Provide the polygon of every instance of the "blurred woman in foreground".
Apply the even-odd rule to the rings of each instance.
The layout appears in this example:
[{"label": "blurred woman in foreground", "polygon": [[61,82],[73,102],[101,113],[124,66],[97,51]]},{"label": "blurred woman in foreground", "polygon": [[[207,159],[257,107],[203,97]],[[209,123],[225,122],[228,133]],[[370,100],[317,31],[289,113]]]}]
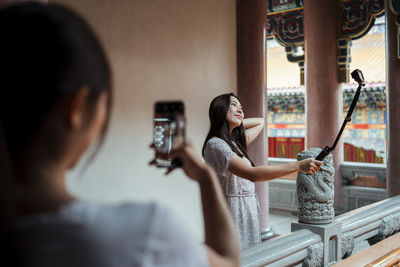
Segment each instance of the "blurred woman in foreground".
[{"label": "blurred woman in foreground", "polygon": [[102,143],[108,123],[112,97],[110,69],[104,51],[94,33],[82,18],[70,10],[58,5],[48,4],[26,3],[11,6],[0,11],[0,34],[2,38],[0,45],[0,138],[1,242],[2,262],[9,266],[119,266],[228,266],[238,266],[239,253],[237,235],[215,173],[194,150],[191,145],[182,144],[173,151],[173,156],[181,158],[186,175],[199,184],[202,198],[206,241],[204,245],[196,243],[176,217],[171,212],[156,204],[130,203],[119,205],[108,205],[79,201],[67,191],[65,180],[66,172],[77,164],[91,145],[97,141],[97,147]]}]

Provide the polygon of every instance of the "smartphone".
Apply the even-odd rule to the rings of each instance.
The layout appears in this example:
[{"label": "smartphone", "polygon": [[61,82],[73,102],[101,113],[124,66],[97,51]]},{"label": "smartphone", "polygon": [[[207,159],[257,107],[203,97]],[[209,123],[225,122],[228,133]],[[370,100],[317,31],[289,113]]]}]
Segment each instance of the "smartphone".
[{"label": "smartphone", "polygon": [[160,101],[155,103],[154,107],[153,130],[153,141],[155,149],[155,156],[156,166],[162,168],[171,168],[173,165],[173,159],[170,158],[170,153],[172,146],[178,142],[183,142],[185,139],[185,127],[186,123],[184,113],[184,103],[181,101]]}]

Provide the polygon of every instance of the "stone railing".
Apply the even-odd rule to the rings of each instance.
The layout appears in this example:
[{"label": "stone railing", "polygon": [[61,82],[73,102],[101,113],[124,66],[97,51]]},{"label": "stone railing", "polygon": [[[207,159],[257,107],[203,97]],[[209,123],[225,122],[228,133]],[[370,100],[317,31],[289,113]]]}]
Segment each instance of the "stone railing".
[{"label": "stone railing", "polygon": [[341,223],[342,227],[342,257],[348,257],[352,252],[355,244],[367,240],[372,245],[379,241],[384,239],[400,230],[400,195],[395,197],[394,197],[351,211],[339,216],[335,217],[335,221]]},{"label": "stone railing", "polygon": [[315,234],[308,230],[303,229],[288,234],[284,236],[277,237],[252,247],[241,250],[241,266],[251,267],[252,266],[275,266],[279,267],[284,266],[290,266],[303,263],[308,264],[308,266],[315,266],[314,263],[320,262],[322,257],[322,244],[320,235]]},{"label": "stone railing", "polygon": [[[334,263],[331,259],[337,259],[336,255],[342,258],[350,256],[356,244],[365,240],[372,244],[384,239],[393,234],[400,231],[400,195],[399,195],[352,211],[336,217],[331,225],[340,225],[336,233],[331,233],[328,235],[336,237],[333,239],[320,234],[327,234],[317,229],[318,227],[323,228],[329,228],[329,225],[308,225],[308,229],[316,228],[316,232],[304,229],[298,230],[281,237],[277,237],[253,247],[242,250],[241,255],[241,266],[329,266]],[[293,223],[291,228],[300,228],[299,223]]]},{"label": "stone railing", "polygon": [[352,181],[359,176],[374,176],[378,177],[379,181],[383,183],[384,182],[386,182],[386,165],[384,164],[367,163],[351,162],[342,162],[341,165],[341,171],[343,183],[346,185],[350,183]]}]

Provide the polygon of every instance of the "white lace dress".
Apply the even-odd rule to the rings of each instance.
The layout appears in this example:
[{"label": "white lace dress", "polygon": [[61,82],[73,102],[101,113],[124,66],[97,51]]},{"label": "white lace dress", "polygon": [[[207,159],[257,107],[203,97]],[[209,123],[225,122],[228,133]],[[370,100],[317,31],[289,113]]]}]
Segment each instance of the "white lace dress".
[{"label": "white lace dress", "polygon": [[[228,171],[229,162],[234,155],[236,155],[225,141],[219,138],[213,137],[207,143],[205,149],[205,159],[214,169],[216,171],[231,212],[239,233],[240,238],[241,248],[244,248],[255,245],[261,242],[259,220],[259,204],[257,196],[255,193],[255,186],[253,182],[237,176]],[[246,158],[244,158],[250,166],[251,165],[250,161]]]}]

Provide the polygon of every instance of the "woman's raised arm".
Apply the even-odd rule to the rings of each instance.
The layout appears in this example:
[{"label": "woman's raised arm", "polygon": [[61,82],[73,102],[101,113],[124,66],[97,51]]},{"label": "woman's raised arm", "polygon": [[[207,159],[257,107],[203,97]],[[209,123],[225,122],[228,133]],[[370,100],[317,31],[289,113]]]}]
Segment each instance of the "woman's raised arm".
[{"label": "woman's raised arm", "polygon": [[264,126],[264,118],[247,118],[243,120],[243,128],[245,129],[246,143],[248,145],[255,140],[255,139],[261,132]]},{"label": "woman's raised arm", "polygon": [[236,155],[235,155],[230,159],[228,170],[232,173],[242,178],[255,182],[266,181],[281,177],[291,173],[298,172],[304,172],[310,174],[316,173],[320,167],[322,163],[312,158],[307,159],[300,161],[277,165],[261,166],[252,167],[243,159]]}]

